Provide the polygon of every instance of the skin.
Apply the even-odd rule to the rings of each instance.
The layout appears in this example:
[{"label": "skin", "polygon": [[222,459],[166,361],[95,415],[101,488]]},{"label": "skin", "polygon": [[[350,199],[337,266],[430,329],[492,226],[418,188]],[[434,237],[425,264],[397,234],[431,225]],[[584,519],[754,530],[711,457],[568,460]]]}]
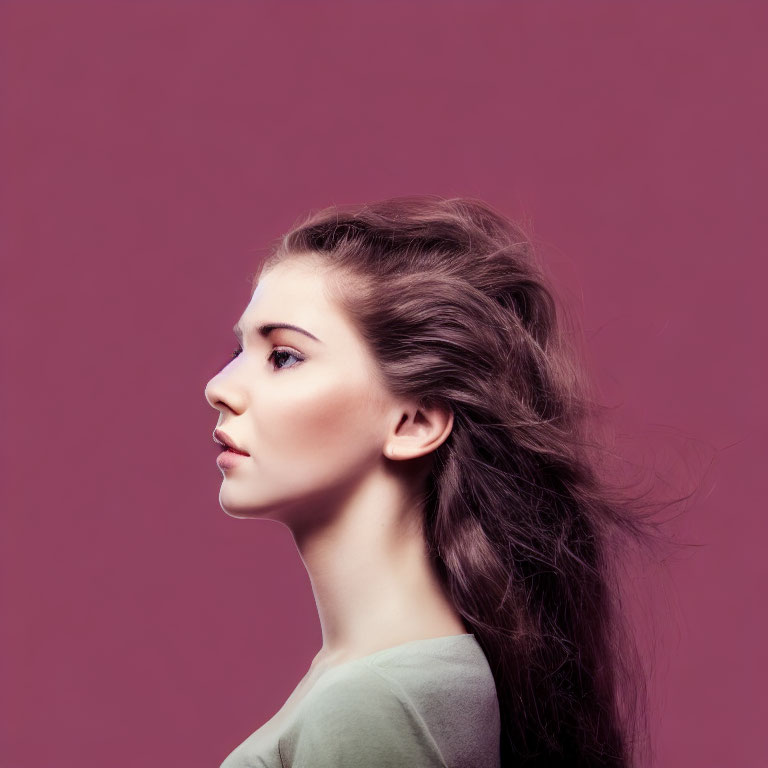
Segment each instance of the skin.
[{"label": "skin", "polygon": [[[444,591],[428,559],[417,498],[429,471],[433,452],[449,435],[454,421],[450,410],[417,408],[417,403],[392,397],[376,376],[377,364],[362,337],[326,292],[328,282],[310,254],[278,263],[263,273],[239,322],[243,332],[243,352],[208,382],[204,393],[209,404],[219,412],[218,425],[247,453],[233,468],[224,468],[219,503],[231,517],[273,519],[289,527],[310,578],[322,629],[323,642],[308,675],[388,647],[414,640],[467,633],[464,623]],[[256,329],[260,324],[285,322],[304,328],[320,340],[316,341],[294,330],[277,329],[264,339]]]}]

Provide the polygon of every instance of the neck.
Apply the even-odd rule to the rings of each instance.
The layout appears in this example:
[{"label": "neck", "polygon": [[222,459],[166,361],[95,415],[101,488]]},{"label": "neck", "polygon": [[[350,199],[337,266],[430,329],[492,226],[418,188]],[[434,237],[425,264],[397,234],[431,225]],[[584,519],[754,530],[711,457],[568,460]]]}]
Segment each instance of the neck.
[{"label": "neck", "polygon": [[323,522],[304,527],[293,526],[292,532],[312,585],[322,631],[322,648],[313,663],[340,662],[412,640],[465,633],[466,628],[443,588],[429,559],[423,531],[421,510],[417,499],[407,493],[402,482],[386,472],[377,470],[346,495],[331,513],[322,515]]}]

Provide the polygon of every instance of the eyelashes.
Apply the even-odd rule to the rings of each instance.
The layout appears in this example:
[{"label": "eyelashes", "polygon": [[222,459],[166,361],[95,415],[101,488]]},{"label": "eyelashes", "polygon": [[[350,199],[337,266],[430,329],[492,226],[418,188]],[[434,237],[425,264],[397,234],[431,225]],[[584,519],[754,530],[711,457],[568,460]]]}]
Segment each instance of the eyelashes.
[{"label": "eyelashes", "polygon": [[[267,358],[267,362],[271,360],[276,356],[285,356],[289,358],[292,357],[299,362],[303,361],[304,358],[297,355],[284,348],[275,347]],[[239,356],[243,351],[242,346],[240,344],[231,354],[229,362]],[[296,365],[286,366],[281,365],[276,370],[280,370],[286,367],[290,368]]]}]

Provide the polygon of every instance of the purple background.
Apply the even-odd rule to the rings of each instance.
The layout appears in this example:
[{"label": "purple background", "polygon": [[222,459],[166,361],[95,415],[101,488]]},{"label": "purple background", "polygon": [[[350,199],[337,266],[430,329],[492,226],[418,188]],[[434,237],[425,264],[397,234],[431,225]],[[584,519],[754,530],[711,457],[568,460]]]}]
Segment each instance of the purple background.
[{"label": "purple background", "polygon": [[628,437],[627,450],[673,475],[718,448],[714,477],[677,528],[694,546],[642,580],[651,597],[632,611],[658,622],[652,685],[652,731],[659,767],[766,765],[765,542],[766,349],[765,316],[766,88],[768,6],[760,3],[558,2],[509,3],[7,2],[0,4],[0,160],[2,384],[2,580],[0,764],[14,768],[171,765],[214,766],[282,704],[320,646],[320,632],[310,585],[287,528],[228,517],[217,504],[221,477],[211,436],[217,415],[204,400],[204,385],[235,347],[231,327],[249,299],[249,278],[270,242],[309,209],[411,193],[479,196],[515,218],[528,219],[553,271],[581,309],[594,374]]}]

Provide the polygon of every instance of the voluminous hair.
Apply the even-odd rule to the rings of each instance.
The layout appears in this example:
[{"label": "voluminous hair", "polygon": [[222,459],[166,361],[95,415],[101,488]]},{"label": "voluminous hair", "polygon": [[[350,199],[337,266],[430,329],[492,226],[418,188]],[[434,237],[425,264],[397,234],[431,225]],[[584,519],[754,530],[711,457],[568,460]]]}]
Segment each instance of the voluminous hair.
[{"label": "voluminous hair", "polygon": [[423,525],[430,556],[450,598],[485,652],[495,679],[502,725],[500,749],[502,766],[630,766],[647,724],[647,697],[639,655],[624,615],[614,565],[621,556],[620,542],[649,543],[655,524],[643,511],[642,499],[611,483],[599,437],[599,406],[576,353],[577,338],[524,229],[481,200],[418,195],[359,205],[336,205],[308,215],[278,240],[260,271],[288,258],[311,257],[331,280],[333,296],[372,351],[381,380],[392,394],[451,409],[455,420],[449,436],[434,452],[434,463],[423,494]]}]

